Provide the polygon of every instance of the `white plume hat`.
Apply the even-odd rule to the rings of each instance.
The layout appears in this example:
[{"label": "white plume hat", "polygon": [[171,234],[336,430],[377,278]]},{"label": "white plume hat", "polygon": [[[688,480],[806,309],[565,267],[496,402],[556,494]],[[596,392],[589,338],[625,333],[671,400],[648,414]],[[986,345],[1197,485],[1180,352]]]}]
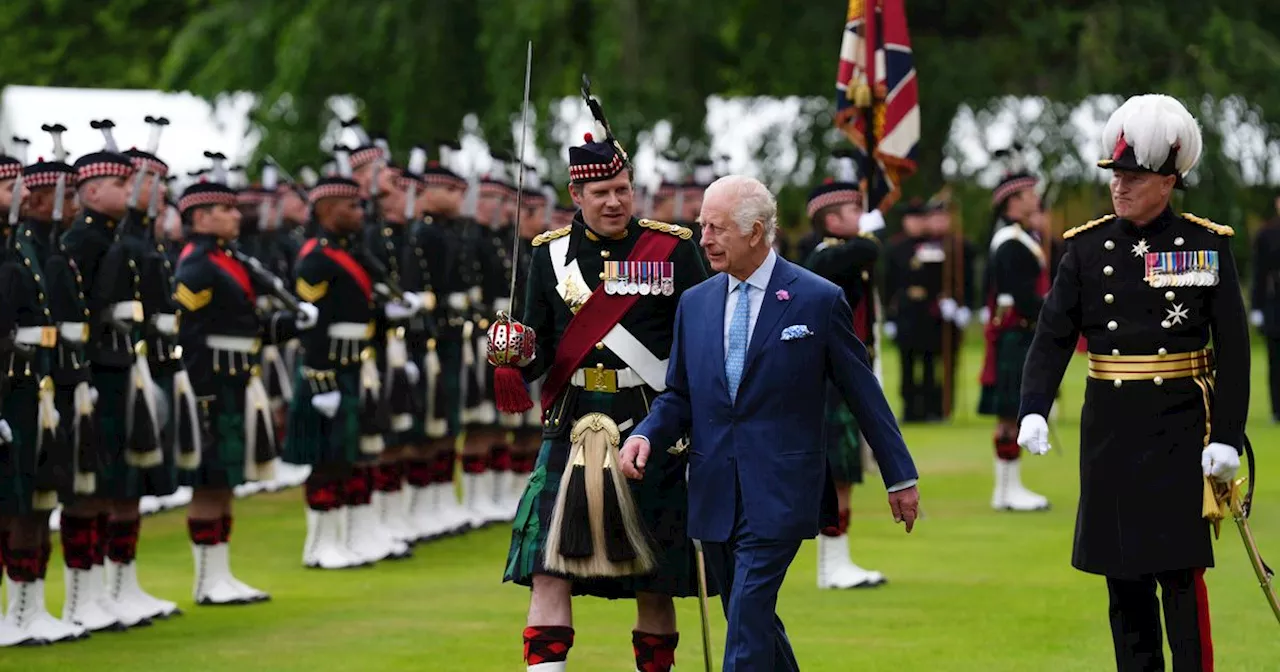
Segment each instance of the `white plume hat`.
[{"label": "white plume hat", "polygon": [[1146,94],[1129,98],[1110,117],[1103,131],[1103,147],[1110,149],[1110,157],[1099,161],[1097,165],[1104,168],[1145,171],[1161,174],[1178,176],[1180,186],[1183,179],[1194,167],[1200,158],[1203,144],[1201,131],[1198,122],[1178,100],[1170,96],[1159,94]]}]

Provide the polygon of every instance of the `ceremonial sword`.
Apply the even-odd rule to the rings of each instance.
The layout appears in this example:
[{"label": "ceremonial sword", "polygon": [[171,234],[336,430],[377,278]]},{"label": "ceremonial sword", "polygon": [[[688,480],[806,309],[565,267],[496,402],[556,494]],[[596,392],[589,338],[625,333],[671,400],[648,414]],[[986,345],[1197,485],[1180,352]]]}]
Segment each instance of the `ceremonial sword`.
[{"label": "ceremonial sword", "polygon": [[1255,488],[1256,471],[1254,452],[1250,441],[1246,435],[1244,441],[1244,453],[1247,463],[1247,489],[1241,497],[1238,487],[1231,492],[1230,509],[1245,546],[1247,554],[1253,567],[1263,593],[1276,618],[1280,623],[1280,601],[1274,584],[1275,573],[1262,557],[1250,527],[1249,518],[1252,508],[1252,501]]}]

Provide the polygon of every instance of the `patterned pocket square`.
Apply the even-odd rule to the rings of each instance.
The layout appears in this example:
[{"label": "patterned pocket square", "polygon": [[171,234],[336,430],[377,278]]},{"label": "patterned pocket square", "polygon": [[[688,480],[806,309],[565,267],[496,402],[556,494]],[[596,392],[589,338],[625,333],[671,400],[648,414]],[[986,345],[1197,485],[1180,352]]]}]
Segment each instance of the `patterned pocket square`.
[{"label": "patterned pocket square", "polygon": [[813,332],[805,325],[792,325],[784,329],[782,333],[781,340],[786,341],[802,339],[813,335]]}]

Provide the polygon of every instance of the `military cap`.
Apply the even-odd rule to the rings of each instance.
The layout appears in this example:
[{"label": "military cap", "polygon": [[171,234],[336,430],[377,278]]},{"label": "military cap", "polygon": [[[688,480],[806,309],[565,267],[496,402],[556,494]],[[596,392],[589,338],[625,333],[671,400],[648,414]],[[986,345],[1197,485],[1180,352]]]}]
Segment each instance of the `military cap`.
[{"label": "military cap", "polygon": [[569,148],[569,168],[571,183],[580,184],[611,179],[621,173],[627,166],[623,155],[619,154],[613,142],[597,142],[591,132],[584,135],[584,145]]},{"label": "military cap", "polygon": [[308,193],[308,202],[313,205],[326,198],[359,198],[359,185],[352,179],[336,175],[331,175],[319,179],[316,184]]},{"label": "military cap", "polygon": [[169,168],[167,164],[152,153],[140,150],[135,147],[124,152],[124,155],[130,159],[135,170],[141,170],[145,169],[152,174],[163,178],[168,175]]},{"label": "military cap", "polygon": [[1000,208],[1008,198],[1020,191],[1030,188],[1034,189],[1039,183],[1038,178],[1027,170],[1022,154],[1022,146],[1015,142],[1011,147],[997,151],[994,157],[1003,164],[1003,171],[1000,180],[993,191],[991,200],[993,207]]},{"label": "military cap", "polygon": [[233,207],[237,204],[237,191],[223,184],[211,181],[202,181],[187,186],[177,204],[180,213],[184,215],[189,211],[196,208],[218,205],[225,205]]},{"label": "military cap", "polygon": [[1177,176],[1176,186],[1183,189],[1185,177],[1199,160],[1202,148],[1202,137],[1198,122],[1178,100],[1167,95],[1148,94],[1130,97],[1110,117],[1103,131],[1103,147],[1111,147],[1111,156],[1097,162],[1098,167],[1116,170],[1127,170]]},{"label": "military cap", "polygon": [[452,187],[464,189],[468,186],[465,179],[453,170],[455,152],[461,149],[460,144],[455,141],[446,141],[439,144],[439,152],[436,159],[429,161],[423,172],[423,179],[428,186],[439,186]]},{"label": "military cap", "polygon": [[75,189],[77,182],[77,175],[76,170],[63,161],[45,161],[42,157],[37,159],[36,163],[29,165],[22,169],[24,184],[31,189],[43,188],[56,186],[58,174],[65,175],[64,183],[67,188]]},{"label": "military cap", "polygon": [[838,170],[836,178],[826,180],[820,185],[811,190],[808,199],[807,211],[811,220],[822,208],[850,203],[862,204],[862,195],[858,175],[858,167],[855,155],[849,150],[836,150],[832,155],[836,161]]},{"label": "military cap", "polygon": [[16,158],[6,155],[0,155],[0,180],[6,180],[13,179],[24,173],[23,163]]}]

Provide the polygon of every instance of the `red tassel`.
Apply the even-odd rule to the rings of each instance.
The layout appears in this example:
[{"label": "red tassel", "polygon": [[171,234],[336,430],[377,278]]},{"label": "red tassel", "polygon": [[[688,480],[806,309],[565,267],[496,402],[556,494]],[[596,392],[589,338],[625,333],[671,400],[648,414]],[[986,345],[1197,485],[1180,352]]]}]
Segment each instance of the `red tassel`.
[{"label": "red tassel", "polygon": [[520,369],[510,366],[500,366],[495,368],[494,379],[495,402],[498,411],[508,414],[519,414],[530,410],[533,406]]}]

